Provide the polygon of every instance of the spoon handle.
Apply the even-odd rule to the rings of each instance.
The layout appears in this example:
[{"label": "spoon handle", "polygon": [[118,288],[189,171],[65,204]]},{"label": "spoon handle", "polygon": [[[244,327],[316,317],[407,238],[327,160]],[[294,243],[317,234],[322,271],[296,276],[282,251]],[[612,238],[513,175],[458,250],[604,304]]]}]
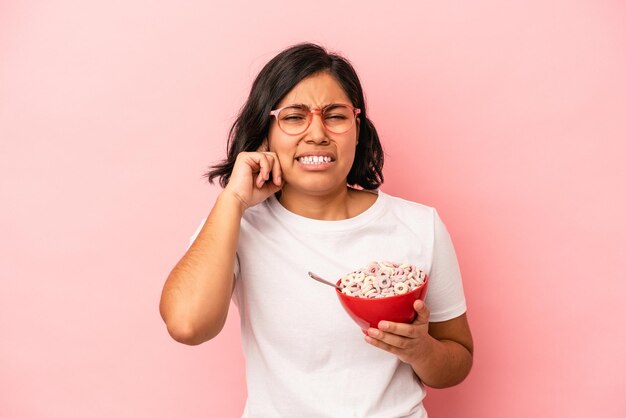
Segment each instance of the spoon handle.
[{"label": "spoon handle", "polygon": [[339,289],[339,287],[335,284],[331,282],[324,279],[312,272],[308,272],[308,275],[315,280],[324,284],[328,285],[337,289]]}]

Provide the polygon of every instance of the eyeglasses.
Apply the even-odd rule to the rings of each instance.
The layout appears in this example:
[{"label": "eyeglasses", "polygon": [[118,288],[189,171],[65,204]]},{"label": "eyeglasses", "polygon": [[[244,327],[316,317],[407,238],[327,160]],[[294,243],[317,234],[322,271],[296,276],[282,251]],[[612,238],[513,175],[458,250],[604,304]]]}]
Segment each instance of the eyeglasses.
[{"label": "eyeglasses", "polygon": [[269,115],[275,117],[281,130],[288,135],[299,135],[306,131],[312,122],[313,114],[320,114],[324,127],[330,132],[337,134],[341,134],[347,132],[353,125],[357,115],[361,112],[361,110],[345,104],[330,104],[320,109],[311,110],[308,106],[301,104],[293,104],[271,111]]}]

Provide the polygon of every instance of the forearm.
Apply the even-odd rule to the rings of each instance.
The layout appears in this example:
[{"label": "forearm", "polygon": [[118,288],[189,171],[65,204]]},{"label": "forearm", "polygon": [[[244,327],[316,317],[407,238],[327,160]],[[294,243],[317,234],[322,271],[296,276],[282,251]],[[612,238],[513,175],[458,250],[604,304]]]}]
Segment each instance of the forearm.
[{"label": "forearm", "polygon": [[429,347],[424,354],[411,364],[413,369],[422,382],[428,386],[435,388],[443,388],[453,386],[463,381],[467,376],[471,369],[473,361],[473,355],[468,348],[457,342],[450,340],[440,340],[430,337]]},{"label": "forearm", "polygon": [[221,331],[227,315],[233,288],[233,270],[243,208],[240,201],[233,195],[224,191],[218,198],[206,222],[193,244],[173,269],[164,286],[160,306],[161,314],[173,339],[188,344],[199,344],[212,338]]}]

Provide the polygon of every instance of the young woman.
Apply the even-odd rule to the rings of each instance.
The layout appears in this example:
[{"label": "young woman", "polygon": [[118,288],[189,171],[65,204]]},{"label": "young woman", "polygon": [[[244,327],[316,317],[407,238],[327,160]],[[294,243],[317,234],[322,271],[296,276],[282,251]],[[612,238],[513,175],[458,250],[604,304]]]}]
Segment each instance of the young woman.
[{"label": "young woman", "polygon": [[[422,401],[425,395],[424,385],[441,388],[459,384],[468,374],[472,364],[473,343],[466,316],[466,307],[457,260],[448,232],[434,208],[387,195],[377,189],[382,183],[383,152],[374,126],[368,118],[361,84],[348,60],[313,44],[300,44],[284,50],[270,61],[257,76],[248,99],[230,132],[227,159],[207,173],[210,180],[218,177],[223,189],[189,249],[166,279],[159,310],[173,339],[186,344],[200,344],[216,336],[222,330],[232,297],[239,310],[247,374],[248,398],[243,417],[427,417]],[[333,280],[378,259],[415,264],[430,276],[426,302],[415,301],[416,320],[410,325],[382,321],[365,336],[341,308],[333,290],[308,278],[308,270]]]}]

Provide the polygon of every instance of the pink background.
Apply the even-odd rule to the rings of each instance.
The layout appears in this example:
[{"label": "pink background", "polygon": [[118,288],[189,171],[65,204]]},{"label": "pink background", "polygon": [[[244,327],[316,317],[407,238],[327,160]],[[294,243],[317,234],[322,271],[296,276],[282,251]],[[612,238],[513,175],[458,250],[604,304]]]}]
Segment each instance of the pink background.
[{"label": "pink background", "polygon": [[236,309],[231,310],[226,328],[214,341],[197,347],[180,346],[168,337],[157,310],[162,284],[218,192],[200,178],[207,165],[224,156],[226,134],[257,72],[280,49],[303,40],[317,41],[350,57],[362,78],[371,116],[380,132],[387,155],[384,191],[437,207],[453,236],[463,273],[476,349],[473,373],[462,385],[446,390],[430,390],[426,403],[432,417],[619,417],[626,408],[626,327],[621,319],[626,291],[626,202],[624,191],[626,180],[626,7],[622,1],[553,1],[391,2],[383,9],[375,2],[306,2],[286,7],[284,2],[159,2],[144,0],[121,2],[50,1],[5,1],[0,4],[0,417],[239,417],[246,395]]}]

